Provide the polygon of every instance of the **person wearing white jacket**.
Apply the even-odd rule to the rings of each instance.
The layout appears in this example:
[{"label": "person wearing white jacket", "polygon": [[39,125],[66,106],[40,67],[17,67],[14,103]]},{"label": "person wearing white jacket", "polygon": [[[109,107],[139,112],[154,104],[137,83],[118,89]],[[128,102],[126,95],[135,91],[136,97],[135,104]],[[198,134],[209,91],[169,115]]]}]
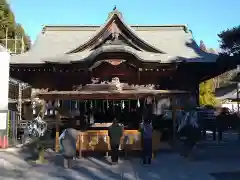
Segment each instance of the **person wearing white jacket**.
[{"label": "person wearing white jacket", "polygon": [[199,140],[201,136],[201,131],[199,127],[198,120],[198,116],[197,111],[196,111],[192,109],[192,110],[187,111],[183,117],[182,117],[179,125],[177,131],[180,135],[181,136],[185,137],[184,144],[183,156],[188,157],[191,155],[192,151],[196,144]]}]

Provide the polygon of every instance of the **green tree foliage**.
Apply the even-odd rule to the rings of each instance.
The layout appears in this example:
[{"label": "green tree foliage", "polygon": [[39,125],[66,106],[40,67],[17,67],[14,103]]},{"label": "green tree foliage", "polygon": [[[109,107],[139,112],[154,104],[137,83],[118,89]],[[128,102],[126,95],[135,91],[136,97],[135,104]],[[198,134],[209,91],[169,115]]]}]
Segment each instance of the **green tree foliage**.
[{"label": "green tree foliage", "polygon": [[223,54],[228,55],[234,56],[239,55],[240,55],[240,25],[230,29],[226,29],[228,30],[223,31],[219,34],[218,35],[220,39],[220,47],[223,51]]},{"label": "green tree foliage", "polygon": [[[206,81],[205,81],[201,83],[200,82],[199,97],[199,101],[200,105],[204,106],[208,105],[212,106],[216,105],[216,101],[214,91],[215,93],[215,83],[214,79],[210,79]],[[200,41],[200,49],[203,51],[208,52],[208,51],[203,41]]]},{"label": "green tree foliage", "polygon": [[207,106],[205,105],[209,105],[213,106],[216,105],[216,101],[214,93],[215,90],[214,85],[213,79],[212,79],[205,81],[200,84],[200,88],[199,97],[200,95],[199,99],[200,105]]},{"label": "green tree foliage", "polygon": [[[233,29],[228,29],[221,32],[218,35],[220,39],[219,41],[220,43],[220,48],[222,49],[222,53],[220,55],[237,56],[239,56],[240,54],[240,25],[238,26],[231,28]],[[237,75],[238,71],[235,69],[228,71],[218,76],[218,84],[217,88],[219,87],[226,86],[230,84],[230,80]]]},{"label": "green tree foliage", "polygon": [[[15,48],[17,53],[19,53],[23,51],[27,51],[30,47],[31,43],[30,39],[26,34],[21,24],[16,23],[14,15],[9,5],[6,1],[7,0],[0,0],[0,43],[6,46],[6,33],[8,38],[7,44],[7,48],[12,52],[15,52]],[[13,39],[17,39],[16,41]]]},{"label": "green tree foliage", "polygon": [[200,48],[201,50],[206,52],[207,50],[206,46],[202,40],[200,42]]}]

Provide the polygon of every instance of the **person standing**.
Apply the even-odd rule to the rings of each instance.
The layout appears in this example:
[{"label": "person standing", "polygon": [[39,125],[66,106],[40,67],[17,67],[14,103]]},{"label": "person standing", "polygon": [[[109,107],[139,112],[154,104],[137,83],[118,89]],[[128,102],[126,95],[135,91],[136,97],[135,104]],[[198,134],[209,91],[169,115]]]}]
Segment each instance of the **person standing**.
[{"label": "person standing", "polygon": [[184,137],[183,145],[184,147],[182,154],[185,157],[191,157],[193,150],[193,149],[197,143],[201,138],[201,131],[199,127],[198,116],[197,111],[196,111],[193,109],[189,110],[188,110],[182,118],[181,122],[179,125],[177,132],[179,133],[180,137]]},{"label": "person standing", "polygon": [[62,143],[63,138],[64,140],[66,129],[64,129],[64,130],[59,137],[60,153],[61,152],[63,152],[64,151]]},{"label": "person standing", "polygon": [[142,134],[142,141],[143,147],[142,145],[143,157],[143,163],[144,165],[149,164],[151,164],[152,156],[152,133],[153,129],[152,125],[151,120],[147,119],[148,120],[144,120],[144,121],[140,126],[140,127]]},{"label": "person standing", "polygon": [[72,128],[68,128],[65,130],[64,137],[61,141],[62,143],[61,142],[64,151],[62,153],[64,157],[64,166],[67,168],[71,168],[72,166],[73,160],[76,155],[76,144],[79,132],[78,130]]},{"label": "person standing", "polygon": [[119,155],[119,148],[121,137],[122,137],[124,132],[124,128],[121,126],[119,124],[116,118],[115,117],[112,124],[109,128],[108,131],[108,135],[110,139],[111,153],[111,157],[112,163],[113,165],[118,163]]}]

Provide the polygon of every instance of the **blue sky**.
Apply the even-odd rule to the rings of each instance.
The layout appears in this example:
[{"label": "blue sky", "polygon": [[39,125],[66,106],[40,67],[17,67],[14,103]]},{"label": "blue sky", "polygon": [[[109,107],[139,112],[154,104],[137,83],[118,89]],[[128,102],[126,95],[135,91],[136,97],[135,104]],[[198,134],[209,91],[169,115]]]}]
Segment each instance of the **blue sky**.
[{"label": "blue sky", "polygon": [[207,47],[218,48],[218,39],[217,34],[223,30],[240,24],[239,16],[240,18],[240,0],[158,0],[84,0],[86,1],[78,0],[8,0],[15,14],[17,22],[21,23],[34,42],[37,35],[40,31],[43,25],[51,24],[64,25],[100,25],[104,23],[108,14],[113,8],[115,4],[120,12],[122,12],[125,20],[128,24],[151,25],[174,24],[187,24],[192,31],[195,39],[199,44],[200,39],[204,41]]}]

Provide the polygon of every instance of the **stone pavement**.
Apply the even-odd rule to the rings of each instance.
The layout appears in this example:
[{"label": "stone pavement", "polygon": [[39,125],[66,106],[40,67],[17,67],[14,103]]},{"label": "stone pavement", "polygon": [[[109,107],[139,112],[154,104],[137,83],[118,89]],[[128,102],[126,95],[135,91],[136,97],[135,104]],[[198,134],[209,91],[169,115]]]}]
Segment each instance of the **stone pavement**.
[{"label": "stone pavement", "polygon": [[[240,165],[239,156],[240,145],[229,144],[227,148],[224,144],[221,146],[217,145],[205,147],[204,145],[199,148],[201,149],[197,152],[196,159],[191,161],[180,156],[176,153],[159,153],[151,166],[147,167],[142,166],[139,158],[133,158],[126,160],[122,160],[119,165],[113,166],[109,165],[104,158],[95,158],[91,157],[84,159],[77,160],[73,169],[65,169],[60,166],[56,166],[52,164],[44,165],[29,165],[18,153],[12,152],[0,152],[0,179],[9,180],[17,179],[28,180],[38,180],[42,179],[55,180],[103,180],[107,179],[112,180],[199,180],[214,180],[214,178],[209,174],[212,173],[240,171]],[[56,156],[59,165],[61,164],[62,160],[60,156]]]}]

